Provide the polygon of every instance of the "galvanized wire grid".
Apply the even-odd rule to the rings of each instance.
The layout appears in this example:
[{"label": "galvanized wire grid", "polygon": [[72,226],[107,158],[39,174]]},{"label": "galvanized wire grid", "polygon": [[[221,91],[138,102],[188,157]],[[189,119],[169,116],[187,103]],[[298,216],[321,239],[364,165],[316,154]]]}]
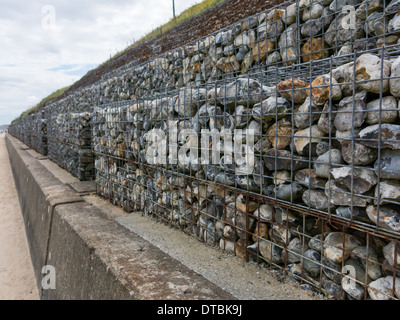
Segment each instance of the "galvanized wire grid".
[{"label": "galvanized wire grid", "polygon": [[94,180],[94,158],[92,149],[90,119],[90,112],[84,113],[60,114],[50,117],[48,124],[48,157],[60,166],[82,181],[89,181]]},{"label": "galvanized wire grid", "polygon": [[[395,14],[385,2],[373,1],[356,4],[353,8],[356,14],[354,28],[344,29],[341,20],[346,14],[339,7],[317,13],[321,4],[302,2],[287,2],[258,15],[249,18],[186,46],[159,56],[147,63],[111,74],[96,90],[96,95],[111,103],[91,108],[92,140],[98,193],[129,212],[138,211],[163,221],[237,256],[289,272],[297,279],[337,298],[365,299],[377,296],[376,285],[384,297],[399,299],[400,220],[399,215],[400,188],[398,162],[399,99],[392,96],[391,89],[399,76],[391,74],[391,65],[399,56],[398,34],[390,23]],[[247,163],[235,163],[237,154],[230,154],[229,138],[235,129],[249,129],[255,130],[254,156],[247,161],[254,163],[254,170],[249,175],[237,173],[236,169]],[[65,139],[65,130],[57,131],[49,121],[49,157],[56,159],[57,144]],[[190,147],[196,155],[214,156],[221,162],[206,164],[201,162],[185,164],[183,160],[190,154]],[[29,118],[12,127],[12,133],[29,142]],[[208,144],[201,145],[201,129],[214,129],[228,136],[209,137]],[[60,103],[51,107],[53,112],[67,113],[69,107]],[[120,84],[117,91],[107,92],[114,81]],[[346,283],[347,270],[357,284]],[[135,101],[111,102],[120,100],[121,96]],[[174,145],[183,153],[171,153]],[[161,164],[153,161],[164,157],[166,161]],[[243,137],[243,144],[250,143],[247,137]],[[176,133],[169,127],[176,125]],[[351,275],[351,266],[357,271]]]}]

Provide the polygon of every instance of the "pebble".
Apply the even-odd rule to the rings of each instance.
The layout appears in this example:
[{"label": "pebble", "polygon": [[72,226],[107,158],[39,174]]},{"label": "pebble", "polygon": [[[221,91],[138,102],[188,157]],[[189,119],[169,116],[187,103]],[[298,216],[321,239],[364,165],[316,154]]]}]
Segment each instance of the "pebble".
[{"label": "pebble", "polygon": [[335,101],[342,99],[342,92],[340,86],[336,80],[330,74],[326,74],[318,77],[312,82],[311,87],[312,87],[311,92],[312,100],[314,104],[319,105],[324,105],[327,100],[331,99]]},{"label": "pebble", "polygon": [[314,250],[310,249],[303,253],[305,258],[303,261],[303,265],[305,270],[309,272],[309,273],[312,277],[316,277],[320,274],[321,266],[321,257],[320,253]]},{"label": "pebble", "polygon": [[398,150],[383,149],[381,153],[380,161],[378,160],[375,162],[374,167],[376,175],[383,179],[387,179],[400,180],[400,151]]},{"label": "pebble", "polygon": [[325,133],[320,130],[316,124],[310,127],[302,130],[297,131],[294,135],[294,145],[298,154],[308,156],[311,147],[311,155],[315,157],[316,153],[315,146],[323,140],[321,138],[325,136]]},{"label": "pebble", "polygon": [[280,149],[284,149],[289,145],[291,144],[292,138],[292,124],[288,119],[284,118],[275,123],[269,128],[267,132],[269,140],[271,143],[273,148]]},{"label": "pebble", "polygon": [[[295,110],[294,117],[294,122],[296,127],[300,129],[304,129],[310,126],[310,122],[312,124],[311,125],[316,123],[319,119],[321,114],[321,107],[318,106],[313,103],[310,97],[308,97],[305,101],[299,108]],[[311,115],[311,120],[310,118]]]},{"label": "pebble", "polygon": [[274,207],[268,204],[263,204],[253,213],[255,217],[265,220],[269,222],[273,222],[274,220]]},{"label": "pebble", "polygon": [[331,232],[326,236],[325,241],[324,248],[323,252],[325,257],[337,263],[341,263],[347,259],[352,251],[356,248],[361,246],[361,244],[357,238],[352,235],[348,234],[344,234],[341,232]]},{"label": "pebble", "polygon": [[342,217],[346,219],[360,221],[368,223],[371,221],[366,212],[366,208],[356,207],[352,207],[354,208],[348,207],[338,207],[335,212],[337,216]]},{"label": "pebble", "polygon": [[336,116],[335,117],[334,124],[337,130],[342,131],[347,131],[360,127],[364,123],[366,116],[366,105],[367,91],[362,91],[355,94],[354,96],[346,97],[340,101]]},{"label": "pebble", "polygon": [[266,241],[268,240],[259,239],[259,249],[261,254],[269,263],[278,264],[282,261],[281,256],[282,258],[282,249],[278,246],[272,242]]},{"label": "pebble", "polygon": [[277,84],[277,88],[280,95],[288,101],[292,101],[296,104],[304,103],[309,95],[310,91],[309,87],[310,87],[309,83],[299,79],[287,79],[282,81]]},{"label": "pebble", "polygon": [[352,169],[351,167],[341,167],[337,168],[331,169],[331,173],[334,178],[337,182],[346,186],[349,190],[353,190],[354,193],[359,194],[363,194],[370,190],[374,186],[378,183],[378,179],[373,170],[357,168]]},{"label": "pebble", "polygon": [[313,169],[304,169],[297,171],[297,172],[295,176],[295,181],[296,181],[308,188],[314,189],[319,188],[324,188],[326,183],[326,181],[325,180],[318,177]]},{"label": "pebble", "polygon": [[288,258],[287,258],[290,263],[297,263],[301,261],[301,257],[308,248],[307,244],[303,244],[301,239],[297,237],[296,237],[292,239],[288,245],[287,250],[288,248]]},{"label": "pebble", "polygon": [[340,263],[336,263],[329,259],[323,256],[322,257],[322,262],[323,268],[322,268],[324,275],[337,284],[341,284],[342,280],[341,272],[342,270],[342,266]]},{"label": "pebble", "polygon": [[397,211],[389,207],[384,206],[380,206],[379,208],[379,212],[377,211],[377,207],[372,205],[371,205],[367,207],[366,211],[368,216],[371,221],[377,225],[378,223],[378,215],[379,217],[379,227],[390,230],[393,230],[399,232],[400,230],[400,216]]},{"label": "pebble", "polygon": [[[395,277],[395,281],[392,276],[386,276],[388,277],[383,277],[370,283],[368,287],[368,291],[369,295],[372,300],[392,300],[393,297],[397,296],[398,299],[400,296],[399,287],[400,289],[400,278]],[[393,292],[393,287],[395,287],[395,295]]]},{"label": "pebble", "polygon": [[328,210],[329,206],[329,202],[327,197],[324,192],[325,191],[319,190],[306,190],[303,194],[302,199],[305,204],[311,208],[319,210],[324,211]]},{"label": "pebble", "polygon": [[350,257],[362,264],[368,275],[372,280],[376,280],[382,277],[382,272],[381,267],[379,264],[378,257],[376,251],[371,247],[367,247],[363,246],[354,249],[351,254]]},{"label": "pebble", "polygon": [[[398,242],[397,244],[393,241],[390,242],[390,243],[383,247],[383,254],[388,263],[391,267],[398,268],[400,267],[400,245]],[[396,249],[396,254],[395,252]]]},{"label": "pebble", "polygon": [[392,96],[386,96],[381,99],[383,100],[377,99],[370,102],[366,105],[367,113],[366,124],[373,125],[381,123],[394,123],[397,119],[398,112],[398,108],[396,99]]},{"label": "pebble", "polygon": [[343,161],[341,151],[338,149],[331,149],[331,150],[320,156],[319,156],[314,164],[314,171],[317,176],[321,178],[329,178],[330,176],[331,169],[337,167],[334,165],[343,164]]}]

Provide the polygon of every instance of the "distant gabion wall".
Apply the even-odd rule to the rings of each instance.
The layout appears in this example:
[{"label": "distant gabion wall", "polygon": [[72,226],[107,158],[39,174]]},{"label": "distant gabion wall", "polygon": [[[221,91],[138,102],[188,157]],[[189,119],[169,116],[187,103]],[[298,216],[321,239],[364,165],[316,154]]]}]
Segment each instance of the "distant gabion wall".
[{"label": "distant gabion wall", "polygon": [[[340,299],[400,299],[400,186],[399,155],[400,119],[400,1],[381,1],[303,0],[282,4],[187,45],[159,56],[143,64],[132,63],[111,73],[96,84],[82,89],[48,106],[44,111],[47,121],[49,157],[71,172],[81,172],[84,161],[78,157],[81,137],[87,140],[89,121],[92,128],[91,143],[95,157],[89,168],[94,166],[98,194],[129,211],[138,211],[163,221],[239,257],[285,271],[308,288],[313,288]],[[29,145],[32,119],[27,118],[12,126],[12,132]],[[239,151],[229,142],[239,130],[251,129],[254,134],[238,138]],[[203,141],[204,130],[211,134]],[[90,109],[91,115],[81,116]],[[242,172],[250,166],[251,172]]]},{"label": "distant gabion wall", "polygon": [[50,159],[82,181],[94,180],[94,167],[92,150],[91,145],[90,112],[81,113],[61,114],[52,116],[49,120],[48,125],[48,155]]}]

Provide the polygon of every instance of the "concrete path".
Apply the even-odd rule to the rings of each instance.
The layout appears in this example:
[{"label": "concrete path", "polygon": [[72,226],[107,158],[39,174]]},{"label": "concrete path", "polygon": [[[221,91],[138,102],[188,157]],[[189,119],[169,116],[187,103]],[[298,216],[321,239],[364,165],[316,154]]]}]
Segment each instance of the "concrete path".
[{"label": "concrete path", "polygon": [[0,300],[35,300],[39,299],[39,295],[37,287],[25,232],[24,225],[13,177],[10,166],[8,154],[5,143],[5,135],[0,133],[0,234]]}]

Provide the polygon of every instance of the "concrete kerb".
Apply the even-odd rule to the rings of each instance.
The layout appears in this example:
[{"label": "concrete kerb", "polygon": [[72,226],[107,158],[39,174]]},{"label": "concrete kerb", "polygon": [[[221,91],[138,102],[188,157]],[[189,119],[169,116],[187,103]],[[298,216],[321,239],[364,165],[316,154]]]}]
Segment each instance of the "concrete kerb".
[{"label": "concrete kerb", "polygon": [[[27,152],[25,144],[8,135],[6,141],[13,173],[18,192],[37,283],[42,299],[145,299],[202,300],[213,299],[234,300],[234,297],[216,285],[185,266],[148,242],[106,216],[96,208],[84,200],[76,190],[64,184],[52,175],[31,152]],[[56,273],[56,290],[42,290],[42,268],[47,265],[54,266]],[[83,186],[84,193],[93,190],[89,186]]]}]

